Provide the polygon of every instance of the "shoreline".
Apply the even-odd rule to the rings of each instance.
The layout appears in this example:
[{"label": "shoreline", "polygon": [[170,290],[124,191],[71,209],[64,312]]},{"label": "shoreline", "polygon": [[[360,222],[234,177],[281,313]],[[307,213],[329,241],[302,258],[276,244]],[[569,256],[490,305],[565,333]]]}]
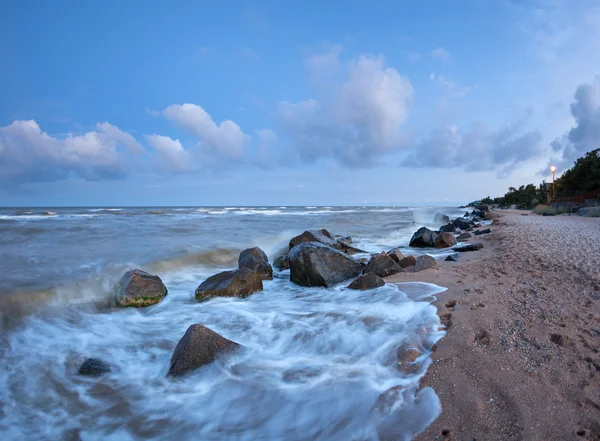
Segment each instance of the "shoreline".
[{"label": "shoreline", "polygon": [[600,220],[570,216],[544,217],[509,209],[504,212],[490,234],[471,239],[466,243],[480,242],[484,244],[483,250],[460,254],[458,263],[440,261],[440,269],[414,273],[402,273],[386,278],[387,283],[421,281],[448,288],[433,301],[441,321],[447,328],[446,336],[438,342],[432,355],[432,363],[420,383],[421,387],[430,386],[436,391],[442,404],[442,414],[414,440],[528,440],[571,439],[600,440],[600,280],[598,268],[600,261]]}]

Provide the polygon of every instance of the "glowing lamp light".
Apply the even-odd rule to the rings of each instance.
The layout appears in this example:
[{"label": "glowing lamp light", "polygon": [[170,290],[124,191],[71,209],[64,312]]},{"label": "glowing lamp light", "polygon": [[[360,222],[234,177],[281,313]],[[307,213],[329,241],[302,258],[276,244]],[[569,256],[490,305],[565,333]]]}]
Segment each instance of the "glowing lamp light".
[{"label": "glowing lamp light", "polygon": [[556,166],[553,165],[550,167],[550,171],[554,174],[556,171]]}]

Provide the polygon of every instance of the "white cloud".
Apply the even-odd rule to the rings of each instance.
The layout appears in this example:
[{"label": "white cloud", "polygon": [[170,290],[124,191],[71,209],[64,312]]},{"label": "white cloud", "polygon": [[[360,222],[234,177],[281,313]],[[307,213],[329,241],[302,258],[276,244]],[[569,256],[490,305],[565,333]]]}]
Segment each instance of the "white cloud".
[{"label": "white cloud", "polygon": [[458,85],[456,82],[449,80],[443,76],[430,73],[429,79],[440,87],[441,87],[443,91],[443,95],[441,99],[443,104],[447,104],[447,100],[461,98],[465,96],[470,93],[471,89],[470,87],[462,86]]},{"label": "white cloud", "polygon": [[413,52],[409,51],[407,55],[409,61],[414,62],[415,62],[421,59],[422,58],[422,54],[418,52]]},{"label": "white cloud", "polygon": [[8,126],[0,128],[0,142],[2,146],[2,157],[0,157],[0,179],[11,181],[16,184],[22,181],[51,181],[75,176],[90,180],[119,178],[126,174],[127,169],[117,149],[117,145],[123,145],[130,151],[139,152],[141,147],[132,136],[107,123],[97,124],[97,130],[80,135],[70,133],[62,140],[46,134],[34,120],[17,120]]},{"label": "white cloud", "polygon": [[179,139],[174,140],[167,136],[153,134],[145,136],[147,142],[157,151],[157,171],[161,173],[167,172],[172,173],[185,173],[193,171],[194,167],[189,154],[183,147]]},{"label": "white cloud", "polygon": [[175,125],[184,129],[200,139],[200,145],[201,154],[204,160],[211,162],[221,159],[236,160],[244,160],[248,145],[251,139],[250,136],[246,135],[237,124],[230,120],[226,120],[217,125],[203,108],[197,105],[187,103],[180,105],[172,105],[168,107],[163,111],[163,115]]},{"label": "white cloud", "polygon": [[451,54],[445,49],[441,47],[438,47],[431,52],[432,57],[442,60],[448,60],[451,58]]},{"label": "white cloud", "polygon": [[395,151],[402,146],[400,128],[409,116],[413,90],[409,80],[402,76],[394,69],[386,66],[382,57],[361,56],[345,64],[344,73],[347,79],[342,83],[334,84],[323,97],[294,103],[290,102],[279,103],[279,115],[283,126],[304,162],[313,162],[322,157],[332,157],[345,165],[356,167],[368,166],[381,155]]}]

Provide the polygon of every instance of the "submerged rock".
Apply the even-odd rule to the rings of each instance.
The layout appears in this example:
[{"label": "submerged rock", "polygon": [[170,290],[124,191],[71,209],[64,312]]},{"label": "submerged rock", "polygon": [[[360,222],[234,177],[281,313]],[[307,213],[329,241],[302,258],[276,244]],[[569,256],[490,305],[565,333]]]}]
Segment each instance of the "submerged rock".
[{"label": "submerged rock", "polygon": [[380,277],[374,273],[368,273],[359,277],[346,288],[357,290],[368,290],[377,288],[385,285],[385,281]]},{"label": "submerged rock", "polygon": [[84,361],[80,367],[78,372],[80,375],[95,376],[110,372],[111,370],[110,366],[102,360],[93,358],[89,358]]},{"label": "submerged rock", "polygon": [[423,255],[416,258],[416,263],[414,268],[414,272],[422,271],[428,269],[438,269],[439,267],[438,263],[437,263],[436,259],[428,255]]},{"label": "submerged rock", "polygon": [[247,268],[258,273],[262,280],[273,280],[273,271],[272,267],[268,262],[268,256],[258,247],[253,248],[247,249],[241,252],[238,261],[239,268]]},{"label": "submerged rock", "polygon": [[208,278],[196,289],[195,298],[200,301],[219,296],[230,297],[239,297],[244,298],[256,292],[263,290],[262,279],[258,273],[247,268],[239,268],[238,270],[226,271],[219,273]]},{"label": "submerged rock", "polygon": [[457,241],[454,235],[448,232],[444,232],[439,234],[436,238],[435,243],[435,248],[446,248],[451,247],[457,244]]},{"label": "submerged rock", "polygon": [[483,244],[479,243],[473,243],[475,244],[470,244],[457,247],[453,248],[455,250],[453,251],[461,252],[465,252],[476,251],[481,249],[484,247]]},{"label": "submerged rock", "polygon": [[150,274],[138,269],[134,269],[126,272],[115,286],[114,290],[115,294],[114,298],[117,307],[145,307],[153,305],[160,302],[166,296],[168,291],[159,276]]},{"label": "submerged rock", "polygon": [[214,361],[219,353],[223,353],[230,352],[240,347],[240,345],[223,337],[210,329],[198,324],[194,324],[189,327],[184,335],[178,343],[171,358],[168,376],[179,376],[190,370],[198,368]]},{"label": "submerged rock", "polygon": [[436,233],[432,231],[425,227],[422,227],[414,233],[410,241],[410,247],[434,247],[436,237],[437,237]]},{"label": "submerged rock", "polygon": [[281,271],[285,270],[290,268],[288,255],[287,254],[285,255],[279,256],[274,259],[273,264],[274,267]]},{"label": "submerged rock", "polygon": [[361,264],[351,259],[339,251],[330,247],[317,242],[305,242],[293,247],[289,254],[290,266],[290,280],[295,283],[302,286],[323,286],[328,287],[359,275],[363,268]]},{"label": "submerged rock", "polygon": [[416,264],[416,259],[414,256],[410,255],[411,256],[407,256],[400,260],[399,265],[402,268],[414,267]]},{"label": "submerged rock", "polygon": [[446,215],[440,213],[436,213],[434,217],[434,218],[433,222],[438,225],[444,225],[449,223],[450,222],[450,218]]},{"label": "submerged rock", "polygon": [[373,273],[380,277],[387,277],[398,273],[403,272],[402,268],[389,256],[385,253],[381,253],[372,257],[363,271],[363,274]]}]

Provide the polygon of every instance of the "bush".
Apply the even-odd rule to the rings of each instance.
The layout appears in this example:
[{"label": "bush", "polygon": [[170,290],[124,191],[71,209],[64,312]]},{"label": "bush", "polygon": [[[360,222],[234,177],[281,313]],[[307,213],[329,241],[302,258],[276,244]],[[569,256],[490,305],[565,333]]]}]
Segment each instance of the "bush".
[{"label": "bush", "polygon": [[542,205],[538,205],[534,208],[533,212],[537,214],[543,215],[544,214],[555,215],[560,214],[569,213],[569,209],[567,207],[561,206],[558,207],[554,206]]}]

